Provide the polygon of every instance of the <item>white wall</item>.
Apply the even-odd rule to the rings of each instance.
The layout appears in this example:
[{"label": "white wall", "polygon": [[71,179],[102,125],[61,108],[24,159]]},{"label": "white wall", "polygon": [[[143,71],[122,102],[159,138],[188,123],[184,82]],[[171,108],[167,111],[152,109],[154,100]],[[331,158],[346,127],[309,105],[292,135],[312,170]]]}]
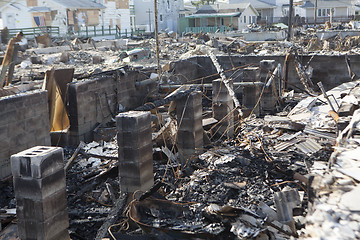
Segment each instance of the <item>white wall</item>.
[{"label": "white wall", "polygon": [[[238,30],[242,30],[246,28],[247,25],[254,23],[256,23],[257,16],[256,15],[256,14],[251,7],[248,6],[242,13],[238,19]],[[246,22],[244,22],[244,17],[246,18]],[[249,21],[249,16],[251,19],[251,21]]]},{"label": "white wall", "polygon": [[104,0],[103,2],[102,0],[102,4],[107,8],[100,10],[100,16],[99,25],[103,26],[106,28],[111,25],[111,20],[113,25],[112,29],[113,27],[114,29],[118,22],[118,18],[120,21],[120,25],[119,27],[123,30],[127,29],[129,31],[131,30],[130,15],[130,10],[128,9],[116,9],[116,5],[114,0],[114,2],[107,1],[106,5]]},{"label": "white wall", "polygon": [[20,0],[16,2],[18,3],[14,3],[13,6],[9,5],[3,8],[2,11],[3,27],[14,28],[22,28],[33,27],[32,25],[32,21],[28,21],[32,19],[31,13],[27,12],[29,10],[26,5],[26,0]]},{"label": "white wall", "polygon": [[[179,15],[180,10],[184,9],[184,5],[183,0],[158,0],[158,26],[159,30],[177,31],[177,27]],[[147,31],[150,31],[149,16],[148,12],[150,8],[151,13],[150,14],[151,30],[153,33],[155,24],[154,19],[154,5],[153,0],[134,0],[135,4],[136,22],[137,26],[143,28]]]}]

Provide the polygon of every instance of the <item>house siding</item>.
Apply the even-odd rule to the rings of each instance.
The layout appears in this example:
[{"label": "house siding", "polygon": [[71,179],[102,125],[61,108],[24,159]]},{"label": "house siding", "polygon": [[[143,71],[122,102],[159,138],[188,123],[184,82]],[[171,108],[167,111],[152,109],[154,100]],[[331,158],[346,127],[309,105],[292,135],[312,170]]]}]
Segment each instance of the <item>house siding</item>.
[{"label": "house siding", "polygon": [[[110,26],[115,29],[115,26],[120,24],[120,26],[119,26],[121,30],[125,30],[126,29],[130,31],[131,27],[130,19],[129,0],[127,4],[124,4],[124,2],[109,1],[105,1],[102,3],[106,8],[101,10],[100,17],[100,25],[106,26],[106,27]],[[127,8],[118,8],[121,7],[125,7],[123,6],[127,6]]]},{"label": "house siding", "polygon": [[[158,26],[159,30],[177,31],[178,20],[179,18],[179,13],[183,8],[183,0],[158,0]],[[147,31],[154,31],[154,6],[153,1],[147,0],[134,0],[135,9],[136,25],[141,28]],[[150,16],[150,22],[149,19],[149,10],[151,11]]]},{"label": "house siding", "polygon": [[[248,6],[242,13],[238,19],[238,30],[242,30],[246,28],[247,25],[254,23],[256,23],[256,18],[257,18],[256,14],[251,7]],[[246,24],[244,21],[244,16],[246,19]],[[251,22],[249,22],[249,21],[249,16],[251,20]],[[253,22],[253,21],[255,17],[255,22]]]}]

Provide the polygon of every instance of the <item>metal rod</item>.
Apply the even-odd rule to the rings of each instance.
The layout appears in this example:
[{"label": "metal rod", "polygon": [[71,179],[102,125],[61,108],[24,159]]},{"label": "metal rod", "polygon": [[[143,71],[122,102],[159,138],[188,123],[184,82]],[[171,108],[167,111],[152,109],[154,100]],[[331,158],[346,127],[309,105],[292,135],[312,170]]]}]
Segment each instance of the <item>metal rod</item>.
[{"label": "metal rod", "polygon": [[[255,86],[262,86],[265,84],[262,82],[233,82],[233,85],[236,87]],[[175,84],[167,84],[165,85],[160,85],[159,88],[162,89],[176,89],[185,85]],[[212,88],[212,84],[208,83],[206,84],[190,84],[190,86],[197,87]]]},{"label": "metal rod", "polygon": [[318,82],[317,84],[319,87],[324,96],[328,102],[330,106],[335,113],[337,113],[337,112],[331,102],[327,94],[326,93],[326,92],[323,86],[322,82]]}]

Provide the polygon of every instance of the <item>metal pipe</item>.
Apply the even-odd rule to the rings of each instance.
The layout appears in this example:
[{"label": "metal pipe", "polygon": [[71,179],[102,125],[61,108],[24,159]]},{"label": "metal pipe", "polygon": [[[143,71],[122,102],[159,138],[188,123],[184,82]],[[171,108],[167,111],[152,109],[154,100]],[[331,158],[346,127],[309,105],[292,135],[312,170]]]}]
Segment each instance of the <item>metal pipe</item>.
[{"label": "metal pipe", "polygon": [[[239,87],[256,86],[264,86],[264,83],[262,82],[233,82],[233,84],[235,87]],[[165,85],[160,85],[159,88],[162,89],[176,89],[185,85],[177,84],[167,84]],[[189,86],[197,87],[212,88],[212,84],[208,83],[209,84],[192,84]]]}]

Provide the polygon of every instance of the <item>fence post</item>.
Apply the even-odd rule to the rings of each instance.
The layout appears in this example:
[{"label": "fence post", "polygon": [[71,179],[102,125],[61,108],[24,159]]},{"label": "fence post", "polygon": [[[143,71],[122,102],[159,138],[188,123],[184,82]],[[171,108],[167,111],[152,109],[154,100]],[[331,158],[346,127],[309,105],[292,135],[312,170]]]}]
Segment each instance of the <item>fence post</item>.
[{"label": "fence post", "polygon": [[127,27],[125,30],[125,36],[127,39]]},{"label": "fence post", "polygon": [[104,26],[102,26],[102,36],[104,36]]},{"label": "fence post", "polygon": [[94,36],[96,36],[96,26],[94,26]]},{"label": "fence post", "polygon": [[88,26],[86,26],[86,36],[88,39]]},{"label": "fence post", "polygon": [[109,24],[109,35],[111,35],[111,26]]}]

